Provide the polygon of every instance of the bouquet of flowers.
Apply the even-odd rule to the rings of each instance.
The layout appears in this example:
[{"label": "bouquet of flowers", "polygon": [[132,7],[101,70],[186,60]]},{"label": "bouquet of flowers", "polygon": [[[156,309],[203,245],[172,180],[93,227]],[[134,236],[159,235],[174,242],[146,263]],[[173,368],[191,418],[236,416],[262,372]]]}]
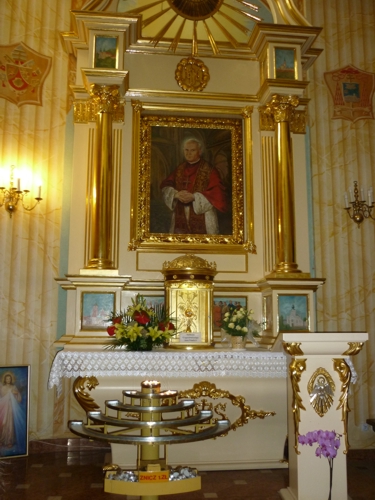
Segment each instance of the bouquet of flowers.
[{"label": "bouquet of flowers", "polygon": [[156,308],[148,308],[146,302],[145,298],[138,294],[135,299],[132,299],[132,305],[128,307],[127,312],[114,312],[109,318],[112,324],[107,329],[107,333],[112,339],[111,344],[107,348],[125,347],[128,351],[150,351],[155,346],[161,346],[169,341],[172,336],[176,334],[176,327],[166,313],[164,305]]},{"label": "bouquet of flowers", "polygon": [[222,327],[225,335],[241,337],[249,336],[251,341],[251,337],[260,337],[259,333],[262,329],[260,325],[253,318],[254,310],[248,310],[240,306],[230,308],[230,311],[225,313],[223,318]]}]

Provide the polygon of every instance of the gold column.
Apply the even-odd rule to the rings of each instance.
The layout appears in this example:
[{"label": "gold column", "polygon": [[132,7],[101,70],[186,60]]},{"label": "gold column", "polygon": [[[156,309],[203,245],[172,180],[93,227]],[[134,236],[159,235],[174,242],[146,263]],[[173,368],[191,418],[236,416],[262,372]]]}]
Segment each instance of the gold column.
[{"label": "gold column", "polygon": [[113,181],[112,140],[112,115],[119,104],[119,87],[115,85],[111,86],[103,86],[92,84],[90,90],[91,97],[98,109],[96,121],[95,153],[90,187],[89,228],[89,261],[86,268],[103,269],[114,269],[114,264],[112,258],[112,232]]},{"label": "gold column", "polygon": [[295,219],[294,196],[293,161],[290,130],[290,122],[294,119],[295,108],[299,105],[299,100],[297,96],[286,96],[274,94],[266,107],[266,112],[273,116],[276,125],[276,218],[277,224],[276,233],[277,253],[276,251],[277,260],[275,268],[271,274],[301,273],[295,260]]}]

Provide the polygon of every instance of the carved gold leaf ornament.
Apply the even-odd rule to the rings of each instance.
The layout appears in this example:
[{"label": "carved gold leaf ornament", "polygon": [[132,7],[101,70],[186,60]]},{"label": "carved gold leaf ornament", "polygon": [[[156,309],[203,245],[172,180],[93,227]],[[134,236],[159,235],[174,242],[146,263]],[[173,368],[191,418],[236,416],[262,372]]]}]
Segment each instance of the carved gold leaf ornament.
[{"label": "carved gold leaf ornament", "polygon": [[[245,398],[242,396],[235,396],[228,391],[217,388],[215,384],[207,381],[204,381],[194,384],[193,388],[179,392],[179,398],[191,398],[196,400],[196,406],[197,410],[208,409],[212,410],[218,417],[214,417],[213,422],[221,420],[229,419],[224,412],[227,410],[227,403],[220,402],[216,405],[212,402],[207,400],[206,398],[215,400],[220,399],[228,399],[232,406],[236,407],[240,410],[241,414],[231,425],[229,430],[234,430],[247,424],[249,420],[253,420],[257,418],[264,419],[265,417],[277,415],[275,411],[253,410],[249,406],[245,404]],[[221,436],[228,435],[226,433]]]},{"label": "carved gold leaf ornament", "polygon": [[179,86],[185,91],[202,91],[206,87],[208,82],[210,78],[208,67],[199,59],[193,57],[189,57],[181,60],[178,64],[175,73],[175,78]]},{"label": "carved gold leaf ornament", "polygon": [[300,346],[301,346],[301,343],[296,342],[286,343],[288,342],[283,342],[283,348],[285,352],[286,352],[292,356],[297,356],[304,355],[304,354]]},{"label": "carved gold leaf ornament", "polygon": [[100,408],[98,404],[94,400],[87,391],[93,390],[94,388],[100,384],[95,376],[87,376],[83,377],[78,377],[74,380],[73,385],[73,392],[76,399],[80,405],[86,412],[96,410]]},{"label": "carved gold leaf ornament", "polygon": [[318,415],[322,417],[326,414],[332,405],[335,388],[335,384],[329,373],[324,368],[320,367],[314,372],[309,381],[307,387],[310,398],[310,403]]},{"label": "carved gold leaf ornament", "polygon": [[289,372],[291,380],[293,394],[292,405],[295,433],[295,443],[294,448],[297,454],[301,454],[299,453],[298,446],[299,424],[301,420],[300,417],[300,410],[306,410],[302,403],[302,399],[299,393],[300,391],[299,385],[301,378],[302,373],[306,370],[306,359],[294,359],[289,366]]},{"label": "carved gold leaf ornament", "polygon": [[348,342],[349,348],[342,354],[345,356],[350,356],[356,355],[362,350],[364,343],[362,342]]},{"label": "carved gold leaf ornament", "polygon": [[348,398],[349,389],[351,378],[351,372],[350,368],[346,362],[344,358],[334,358],[333,361],[334,366],[334,370],[338,373],[341,383],[341,395],[339,399],[339,404],[336,409],[342,409],[342,419],[344,427],[345,442],[346,450],[344,451],[345,455],[349,450],[348,431],[348,413],[351,411],[349,407]]}]

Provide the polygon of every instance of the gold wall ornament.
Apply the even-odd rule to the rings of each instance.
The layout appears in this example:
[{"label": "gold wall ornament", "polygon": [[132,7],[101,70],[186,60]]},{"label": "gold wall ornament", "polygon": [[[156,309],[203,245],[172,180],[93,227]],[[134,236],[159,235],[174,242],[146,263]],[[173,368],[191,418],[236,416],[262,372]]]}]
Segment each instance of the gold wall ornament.
[{"label": "gold wall ornament", "polygon": [[[244,396],[235,396],[228,391],[217,388],[215,384],[208,381],[203,381],[193,385],[193,388],[179,392],[179,398],[193,398],[196,402],[196,411],[211,410],[214,416],[213,422],[229,419],[225,413],[227,410],[227,403],[220,402],[215,404],[205,398],[216,400],[221,399],[228,400],[234,407],[239,409],[241,413],[239,417],[232,423],[229,430],[234,430],[247,424],[249,420],[253,420],[257,418],[264,419],[265,417],[277,415],[275,411],[253,410],[246,403]],[[227,436],[228,431],[220,436]]]},{"label": "gold wall ornament", "polygon": [[299,384],[301,380],[301,375],[306,369],[306,359],[294,359],[289,366],[289,371],[291,382],[293,394],[292,403],[292,409],[294,422],[295,438],[295,443],[294,448],[297,454],[300,454],[298,447],[299,426],[300,420],[300,410],[307,410],[302,403],[302,399],[299,393],[300,391]]},{"label": "gold wall ornament", "polygon": [[[306,134],[306,110],[295,110],[290,120],[290,131],[295,134]],[[276,127],[276,123],[272,116],[269,112],[267,106],[261,106],[258,108],[259,118],[259,127],[261,131],[275,131]]]},{"label": "gold wall ornament", "polygon": [[283,342],[283,350],[292,356],[297,356],[304,355],[304,354],[300,346],[301,346],[301,343],[299,342],[294,342],[286,343],[288,342]]},{"label": "gold wall ornament", "polygon": [[364,343],[362,342],[348,342],[349,348],[341,355],[346,356],[352,356],[356,355],[362,350]]},{"label": "gold wall ornament", "polygon": [[349,450],[348,429],[348,413],[351,411],[349,407],[348,396],[351,378],[351,372],[350,368],[346,362],[344,358],[334,358],[333,360],[334,370],[338,373],[341,383],[341,395],[339,399],[339,405],[337,406],[337,410],[342,409],[342,418],[344,429],[345,440],[345,444],[346,448],[344,452],[346,455]]},{"label": "gold wall ornament", "polygon": [[310,378],[307,388],[310,396],[310,403],[317,414],[322,418],[328,411],[332,405],[335,388],[335,384],[329,373],[324,368],[320,367],[313,374]]},{"label": "gold wall ornament", "polygon": [[164,262],[162,270],[165,281],[165,290],[166,306],[170,316],[176,318],[178,334],[171,338],[169,347],[189,349],[210,347],[214,346],[213,337],[212,313],[213,305],[213,280],[216,273],[216,263],[210,263],[206,260],[192,254],[186,254],[171,261]]},{"label": "gold wall ornament", "polygon": [[183,58],[178,64],[175,73],[175,78],[179,86],[185,91],[202,91],[206,87],[209,80],[210,80],[210,76],[208,68],[201,60],[193,57],[189,57],[187,58]]},{"label": "gold wall ornament", "polygon": [[87,376],[83,377],[79,376],[74,380],[73,385],[73,393],[76,399],[85,412],[90,411],[98,410],[100,407],[90,395],[88,391],[95,389],[95,387],[99,385],[98,379],[94,376]]},{"label": "gold wall ornament", "polygon": [[271,275],[281,275],[299,273],[298,265],[295,261],[295,220],[293,159],[290,130],[290,122],[293,117],[295,109],[299,103],[299,98],[296,96],[287,96],[275,94],[267,105],[267,112],[272,115],[274,120],[277,124],[276,131],[276,149],[275,153],[276,163],[276,228],[277,240],[276,244],[277,252],[277,263]]},{"label": "gold wall ornament", "polygon": [[93,269],[114,269],[113,254],[113,231],[112,224],[113,220],[114,178],[114,173],[112,153],[112,116],[119,103],[119,89],[118,85],[104,86],[93,84],[90,88],[91,97],[97,108],[97,115],[95,141],[95,151],[92,170],[89,182],[89,206],[88,210],[89,244],[89,261],[85,267]]}]

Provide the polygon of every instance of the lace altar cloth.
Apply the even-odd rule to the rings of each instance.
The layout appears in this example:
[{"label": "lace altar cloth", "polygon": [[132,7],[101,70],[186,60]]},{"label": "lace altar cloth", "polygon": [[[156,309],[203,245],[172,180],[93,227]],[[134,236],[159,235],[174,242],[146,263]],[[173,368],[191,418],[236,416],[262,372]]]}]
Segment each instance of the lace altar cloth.
[{"label": "lace altar cloth", "polygon": [[62,350],[57,353],[51,367],[48,384],[48,388],[55,386],[60,390],[62,378],[76,378],[80,376],[94,376],[98,377],[115,376],[135,376],[151,378],[164,377],[201,377],[206,374],[212,377],[240,377],[263,378],[287,378],[287,366],[286,357],[282,352],[277,353],[246,351],[219,350],[199,351],[165,351],[139,352],[107,351],[103,352],[93,351],[68,351]]}]

